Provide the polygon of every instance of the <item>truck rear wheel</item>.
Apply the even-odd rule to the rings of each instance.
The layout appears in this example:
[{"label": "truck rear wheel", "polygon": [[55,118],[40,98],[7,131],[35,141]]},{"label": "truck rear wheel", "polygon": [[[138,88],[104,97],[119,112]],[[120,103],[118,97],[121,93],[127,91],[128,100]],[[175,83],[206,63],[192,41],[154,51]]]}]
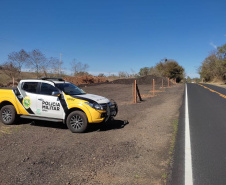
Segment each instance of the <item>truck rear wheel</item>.
[{"label": "truck rear wheel", "polygon": [[74,111],[70,113],[67,118],[66,122],[67,126],[71,131],[71,132],[76,133],[81,133],[85,131],[87,129],[88,123],[86,115],[81,111]]},{"label": "truck rear wheel", "polygon": [[10,125],[14,123],[16,119],[16,111],[13,105],[6,105],[2,107],[0,111],[0,118],[2,122],[6,125]]}]

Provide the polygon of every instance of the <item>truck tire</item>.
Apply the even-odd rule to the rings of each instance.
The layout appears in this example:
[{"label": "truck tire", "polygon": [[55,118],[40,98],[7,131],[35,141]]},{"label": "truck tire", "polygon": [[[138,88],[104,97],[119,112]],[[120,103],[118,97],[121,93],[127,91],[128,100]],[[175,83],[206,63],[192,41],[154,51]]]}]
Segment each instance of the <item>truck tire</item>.
[{"label": "truck tire", "polygon": [[10,125],[14,123],[16,119],[16,111],[13,105],[6,105],[2,107],[0,111],[0,118],[3,124],[4,123],[6,125]]},{"label": "truck tire", "polygon": [[74,111],[70,113],[67,118],[66,122],[67,126],[71,131],[73,133],[80,133],[84,132],[87,128],[88,124],[87,118],[84,112],[80,111]]}]

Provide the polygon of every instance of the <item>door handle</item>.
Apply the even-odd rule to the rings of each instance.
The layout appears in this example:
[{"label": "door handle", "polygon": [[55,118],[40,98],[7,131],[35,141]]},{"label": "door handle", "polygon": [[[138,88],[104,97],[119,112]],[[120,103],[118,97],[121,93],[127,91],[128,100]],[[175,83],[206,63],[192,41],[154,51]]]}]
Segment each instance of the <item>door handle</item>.
[{"label": "door handle", "polygon": [[37,100],[44,101],[43,99],[39,99]]}]

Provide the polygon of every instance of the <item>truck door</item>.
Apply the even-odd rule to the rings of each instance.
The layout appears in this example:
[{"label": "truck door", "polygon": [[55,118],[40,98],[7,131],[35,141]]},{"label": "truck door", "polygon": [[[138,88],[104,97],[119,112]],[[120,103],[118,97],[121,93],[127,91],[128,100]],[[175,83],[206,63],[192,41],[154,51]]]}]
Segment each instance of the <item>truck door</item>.
[{"label": "truck door", "polygon": [[19,100],[27,112],[31,115],[35,115],[36,107],[36,102],[38,93],[38,89],[39,83],[37,82],[23,82],[22,84],[21,93],[23,95],[19,97]]},{"label": "truck door", "polygon": [[52,95],[52,92],[57,91],[58,91],[58,89],[52,85],[48,83],[41,83],[40,92],[38,96],[37,97],[37,109],[35,114],[38,116],[52,118],[63,119],[64,117],[64,110],[61,104],[59,97],[55,96]]}]

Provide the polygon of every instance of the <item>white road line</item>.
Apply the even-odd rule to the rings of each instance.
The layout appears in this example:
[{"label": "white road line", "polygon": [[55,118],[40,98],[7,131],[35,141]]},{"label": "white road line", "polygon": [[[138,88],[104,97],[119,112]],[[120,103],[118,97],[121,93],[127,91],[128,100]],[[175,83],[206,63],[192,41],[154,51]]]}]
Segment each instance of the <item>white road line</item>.
[{"label": "white road line", "polygon": [[193,185],[193,181],[192,166],[192,160],[191,151],[190,134],[189,118],[188,103],[187,87],[187,83],[186,85],[185,100],[185,185]]}]

